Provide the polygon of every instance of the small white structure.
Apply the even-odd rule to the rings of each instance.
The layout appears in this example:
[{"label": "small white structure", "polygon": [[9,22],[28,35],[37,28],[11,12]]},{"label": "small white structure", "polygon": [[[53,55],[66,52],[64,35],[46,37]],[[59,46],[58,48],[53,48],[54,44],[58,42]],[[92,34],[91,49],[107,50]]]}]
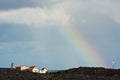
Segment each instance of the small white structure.
[{"label": "small white structure", "polygon": [[21,66],[16,66],[16,69],[18,69],[22,71],[24,70],[28,70],[26,69],[30,68],[24,65],[19,65]]},{"label": "small white structure", "polygon": [[38,72],[44,74],[48,72],[48,69],[47,68],[43,68]]},{"label": "small white structure", "polygon": [[39,71],[39,69],[35,66],[31,66],[26,70],[32,71],[30,72],[38,73]]},{"label": "small white structure", "polygon": [[48,69],[47,68],[43,68],[40,70],[35,66],[28,66],[30,67],[23,65],[19,65],[21,66],[16,66],[16,69],[23,71],[25,70],[28,71],[35,73],[39,73],[44,74],[48,72]]}]

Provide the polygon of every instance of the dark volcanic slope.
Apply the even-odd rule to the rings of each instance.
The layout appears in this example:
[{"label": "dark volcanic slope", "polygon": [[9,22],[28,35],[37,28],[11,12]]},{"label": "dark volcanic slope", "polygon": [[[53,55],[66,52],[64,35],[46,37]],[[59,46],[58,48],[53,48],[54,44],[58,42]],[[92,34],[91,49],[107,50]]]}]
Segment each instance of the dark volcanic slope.
[{"label": "dark volcanic slope", "polygon": [[81,68],[77,68],[66,70],[67,71],[58,72],[54,75],[58,75],[55,77],[59,76],[63,76],[62,77],[58,79],[58,78],[54,80],[63,80],[61,79],[68,80],[120,80],[120,70],[118,69],[111,69],[99,68],[95,68],[83,67],[79,67]]},{"label": "dark volcanic slope", "polygon": [[37,74],[29,72],[23,71],[19,71],[15,69],[11,69],[7,68],[9,69],[3,68],[5,69],[1,68],[0,71],[0,80],[120,80],[120,69],[113,69],[97,68],[81,67],[77,68],[61,71],[52,73],[42,74]]},{"label": "dark volcanic slope", "polygon": [[0,71],[0,80],[44,80],[44,78],[38,74],[33,73],[25,71],[16,70],[16,69],[5,68],[1,68]]}]

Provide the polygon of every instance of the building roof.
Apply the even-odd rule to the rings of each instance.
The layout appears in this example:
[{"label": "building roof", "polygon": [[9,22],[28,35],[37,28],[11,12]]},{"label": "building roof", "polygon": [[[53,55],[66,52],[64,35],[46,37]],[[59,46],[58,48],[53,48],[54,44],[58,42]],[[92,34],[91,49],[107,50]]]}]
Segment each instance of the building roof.
[{"label": "building roof", "polygon": [[27,69],[29,70],[33,70],[35,67],[36,66],[31,66]]},{"label": "building roof", "polygon": [[25,65],[18,65],[20,66],[16,66],[16,68],[20,68],[24,66]]}]

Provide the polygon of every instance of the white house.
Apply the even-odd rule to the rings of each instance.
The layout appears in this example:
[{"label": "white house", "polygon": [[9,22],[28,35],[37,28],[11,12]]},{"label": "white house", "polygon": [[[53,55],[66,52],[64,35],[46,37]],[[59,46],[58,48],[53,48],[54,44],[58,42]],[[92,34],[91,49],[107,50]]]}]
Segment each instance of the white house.
[{"label": "white house", "polygon": [[18,69],[22,71],[25,70],[35,73],[40,73],[44,74],[48,72],[48,69],[47,68],[43,68],[40,70],[35,66],[28,66],[30,67],[23,65],[19,65],[21,66],[16,66],[16,69]]},{"label": "white house", "polygon": [[18,69],[22,71],[24,70],[28,70],[26,69],[30,68],[24,65],[19,65],[21,66],[16,66],[16,69]]},{"label": "white house", "polygon": [[38,73],[39,71],[39,69],[35,66],[31,66],[26,70],[32,71],[30,72]]},{"label": "white house", "polygon": [[48,72],[48,69],[47,68],[43,68],[38,72],[44,74]]}]

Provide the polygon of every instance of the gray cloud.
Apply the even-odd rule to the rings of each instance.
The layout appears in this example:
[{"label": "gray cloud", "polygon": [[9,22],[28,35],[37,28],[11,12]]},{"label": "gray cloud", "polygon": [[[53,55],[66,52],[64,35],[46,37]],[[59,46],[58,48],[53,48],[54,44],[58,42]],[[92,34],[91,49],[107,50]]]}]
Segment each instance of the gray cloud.
[{"label": "gray cloud", "polygon": [[[103,16],[111,18],[112,20],[117,22],[120,23],[120,13],[119,9],[120,7],[118,3],[120,2],[116,0],[115,1],[111,0],[90,0],[92,1],[84,0],[70,0],[72,1],[66,0],[60,0],[62,1],[56,0],[35,0],[37,1],[31,0],[30,1],[24,0],[17,1],[15,0],[10,1],[12,2],[8,1],[1,1],[1,4],[5,4],[6,6],[10,4],[11,4],[10,7],[13,4],[13,7],[17,7],[14,4],[18,4],[22,6],[23,6],[18,9],[14,9],[6,11],[0,11],[0,22],[10,23],[25,24],[29,25],[36,24],[48,23],[48,24],[56,21],[57,20],[59,21],[64,20],[68,20],[68,17],[71,21],[72,20],[75,22],[79,21],[85,23],[90,18],[88,17],[95,16]],[[29,7],[32,6],[34,5],[38,5],[35,7]],[[42,4],[45,7],[41,7]],[[31,5],[29,6],[26,5]],[[16,17],[13,17],[14,16]]]},{"label": "gray cloud", "polygon": [[[119,6],[120,1],[118,0],[28,0],[13,0],[9,1],[7,0],[3,0],[5,1],[0,1],[0,10],[1,8],[0,15],[0,23],[3,24],[3,23],[14,24],[18,25],[21,24],[34,27],[36,27],[31,29],[33,29],[33,33],[34,39],[32,43],[30,42],[19,42],[12,44],[14,43],[0,43],[0,49],[1,53],[6,53],[5,49],[6,50],[11,53],[21,51],[21,53],[30,52],[31,50],[31,53],[36,53],[36,55],[41,55],[45,56],[50,53],[54,56],[56,56],[57,55],[53,53],[61,53],[58,55],[63,55],[66,53],[71,53],[72,55],[72,51],[71,51],[66,42],[62,41],[59,35],[55,35],[57,34],[56,30],[51,30],[47,29],[49,28],[48,26],[61,26],[70,23],[72,23],[82,34],[95,48],[96,49],[103,54],[105,58],[109,56],[115,55],[115,56],[119,55],[119,50],[120,40],[119,36],[120,32],[120,5]],[[40,26],[46,26],[48,27],[43,29],[44,28]],[[54,52],[55,48],[57,50]],[[67,51],[66,47],[67,48],[69,49]],[[38,43],[35,42],[38,41]]]},{"label": "gray cloud", "polygon": [[5,10],[14,9],[26,7],[48,7],[52,6],[52,5],[57,3],[62,1],[56,0],[3,0],[5,1],[0,1],[0,10]]}]

